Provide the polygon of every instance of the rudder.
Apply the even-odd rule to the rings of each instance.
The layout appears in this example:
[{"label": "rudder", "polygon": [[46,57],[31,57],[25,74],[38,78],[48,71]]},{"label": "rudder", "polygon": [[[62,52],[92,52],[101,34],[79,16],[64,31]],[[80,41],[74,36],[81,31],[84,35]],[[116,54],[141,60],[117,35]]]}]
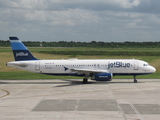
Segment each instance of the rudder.
[{"label": "rudder", "polygon": [[12,48],[13,53],[15,60],[15,61],[19,61],[32,60],[38,60],[38,59],[34,57],[23,43],[16,37],[9,37]]}]

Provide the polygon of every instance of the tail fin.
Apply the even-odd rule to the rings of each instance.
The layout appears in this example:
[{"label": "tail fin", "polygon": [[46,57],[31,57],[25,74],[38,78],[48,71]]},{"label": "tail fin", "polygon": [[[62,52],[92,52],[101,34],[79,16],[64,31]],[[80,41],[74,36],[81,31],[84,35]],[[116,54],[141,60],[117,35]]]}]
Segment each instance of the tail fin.
[{"label": "tail fin", "polygon": [[15,60],[15,61],[19,61],[32,60],[38,60],[38,59],[34,57],[22,42],[16,37],[9,37],[12,48],[13,53]]}]

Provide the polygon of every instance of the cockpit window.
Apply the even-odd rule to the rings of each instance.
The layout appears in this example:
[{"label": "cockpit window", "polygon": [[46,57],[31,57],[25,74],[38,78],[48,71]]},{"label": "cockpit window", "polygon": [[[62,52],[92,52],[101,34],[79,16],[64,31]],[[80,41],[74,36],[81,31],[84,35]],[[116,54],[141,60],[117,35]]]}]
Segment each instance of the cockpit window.
[{"label": "cockpit window", "polygon": [[143,64],[143,66],[148,66],[148,64]]}]

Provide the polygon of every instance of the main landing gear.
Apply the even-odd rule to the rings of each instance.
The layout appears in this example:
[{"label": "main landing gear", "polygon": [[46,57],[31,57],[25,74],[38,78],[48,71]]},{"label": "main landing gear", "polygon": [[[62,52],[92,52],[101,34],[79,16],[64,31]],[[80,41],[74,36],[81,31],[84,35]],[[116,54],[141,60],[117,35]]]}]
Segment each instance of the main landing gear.
[{"label": "main landing gear", "polygon": [[88,79],[86,78],[83,79],[83,84],[87,84],[88,83]]},{"label": "main landing gear", "polygon": [[134,83],[137,83],[136,76],[135,74],[134,77]]}]

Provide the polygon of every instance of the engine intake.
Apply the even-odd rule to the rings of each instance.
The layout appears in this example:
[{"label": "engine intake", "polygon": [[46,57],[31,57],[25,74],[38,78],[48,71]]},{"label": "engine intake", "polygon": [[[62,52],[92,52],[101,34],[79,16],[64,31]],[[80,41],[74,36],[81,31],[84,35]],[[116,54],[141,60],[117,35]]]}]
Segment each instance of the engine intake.
[{"label": "engine intake", "polygon": [[112,73],[100,73],[93,75],[91,78],[91,80],[102,81],[111,81],[112,79],[112,75],[113,77]]}]

